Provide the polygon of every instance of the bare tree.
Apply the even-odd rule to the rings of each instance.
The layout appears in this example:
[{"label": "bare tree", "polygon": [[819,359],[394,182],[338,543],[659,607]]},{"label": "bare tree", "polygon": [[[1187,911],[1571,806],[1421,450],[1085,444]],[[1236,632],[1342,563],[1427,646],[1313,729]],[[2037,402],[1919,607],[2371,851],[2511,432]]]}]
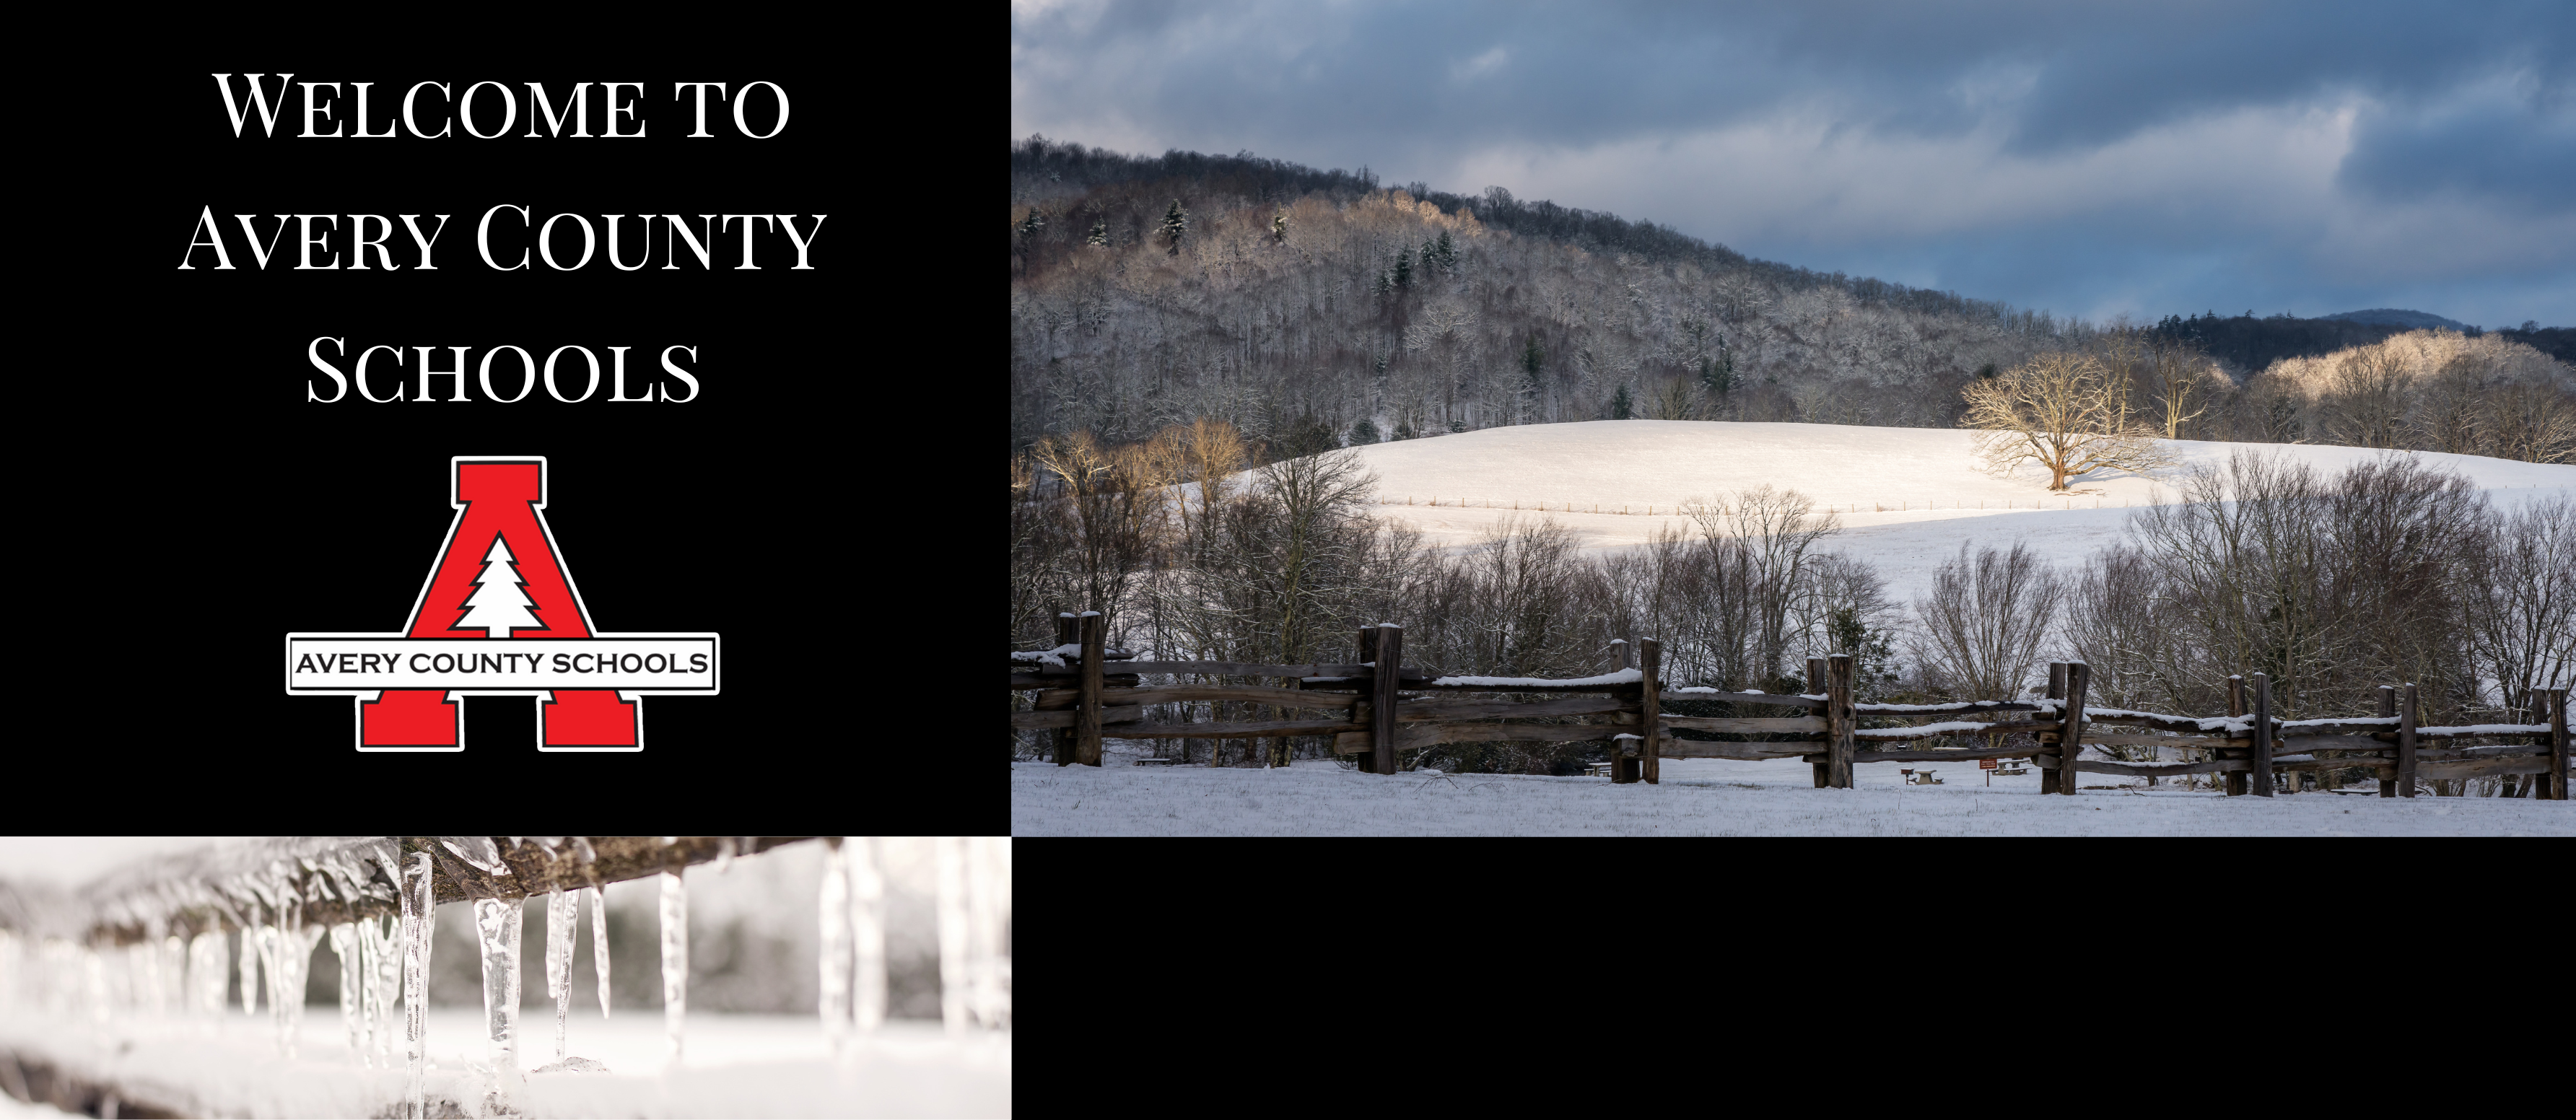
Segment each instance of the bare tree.
[{"label": "bare tree", "polygon": [[2127,402],[2127,386],[2096,359],[2082,354],[2052,351],[1997,377],[1972,380],[1963,392],[1969,406],[1962,425],[1982,429],[1976,444],[1986,468],[2000,475],[2032,460],[2052,472],[2051,490],[2066,490],[2069,479],[2099,469],[2145,470],[2172,462],[2156,443],[2153,431],[2133,422]]},{"label": "bare tree", "polygon": [[2486,421],[2488,454],[2535,463],[2576,463],[2576,395],[2559,386],[2535,380],[2518,380],[2498,387],[2486,395],[2490,406]]},{"label": "bare tree", "polygon": [[2204,355],[2192,348],[2162,343],[2153,349],[2150,364],[2150,390],[2161,415],[2166,439],[2182,440],[2185,424],[2207,414],[2214,385],[2225,385],[2225,375]]},{"label": "bare tree", "polygon": [[1971,554],[1969,544],[1963,541],[1959,555],[1937,566],[1930,595],[1914,603],[1921,630],[1914,638],[1912,651],[1917,661],[1943,678],[1957,696],[1983,699],[2010,699],[2017,695],[2036,664],[2064,593],[2062,580],[2020,541],[2003,551],[1988,546]]},{"label": "bare tree", "polygon": [[2467,619],[2475,639],[2479,675],[2497,682],[2507,708],[2534,689],[2566,687],[2576,682],[2576,562],[2576,501],[2562,495],[2531,502],[2503,518],[2480,536],[2471,562],[2478,574],[2466,586]]},{"label": "bare tree", "polygon": [[2390,346],[2362,347],[2345,354],[2336,364],[2330,387],[2320,404],[2328,434],[2338,442],[2364,447],[2387,448],[2400,447],[2402,424],[2414,378],[2406,357]]},{"label": "bare tree", "polygon": [[1703,539],[1714,554],[1737,549],[1736,561],[1745,566],[1754,598],[1753,607],[1758,633],[1755,662],[1767,683],[1782,678],[1788,639],[1788,618],[1794,600],[1806,590],[1802,576],[1809,553],[1820,539],[1840,532],[1839,518],[1829,510],[1818,514],[1813,500],[1797,490],[1776,488],[1768,483],[1733,494],[1731,500],[1687,499],[1680,509],[1700,527]]},{"label": "bare tree", "polygon": [[1168,510],[1167,496],[1159,489],[1170,480],[1151,474],[1156,460],[1134,447],[1108,448],[1085,432],[1042,442],[1032,450],[1032,458],[1050,478],[1054,498],[1044,508],[1058,520],[1067,540],[1072,590],[1083,598],[1082,608],[1102,611],[1105,628],[1116,630],[1130,585],[1159,541]]}]

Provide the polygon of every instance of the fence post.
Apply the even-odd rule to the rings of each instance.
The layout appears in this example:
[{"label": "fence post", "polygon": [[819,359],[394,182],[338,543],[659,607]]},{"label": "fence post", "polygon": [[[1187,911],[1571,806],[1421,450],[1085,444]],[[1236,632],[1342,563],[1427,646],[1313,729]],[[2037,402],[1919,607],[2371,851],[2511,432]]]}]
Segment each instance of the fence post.
[{"label": "fence post", "polygon": [[[1069,726],[1054,730],[1055,763],[1060,766],[1070,765],[1074,761],[1075,749],[1075,730]],[[1079,627],[1077,616],[1070,612],[1059,612],[1056,621],[1056,648],[1077,644],[1079,639]]]},{"label": "fence post", "polygon": [[[2040,793],[2044,795],[2072,791],[2062,767],[2054,769],[2042,768]],[[2061,700],[2065,699],[2066,677],[2066,665],[2062,663],[2050,663],[2046,699]]]},{"label": "fence post", "polygon": [[2569,718],[2566,705],[2568,688],[2550,690],[2552,716],[2550,723],[2551,769],[2549,774],[2551,786],[2549,793],[2554,800],[2569,800],[2569,780],[2571,747]]},{"label": "fence post", "polygon": [[[2241,675],[2232,675],[2228,680],[2228,716],[2232,718],[2243,716],[2247,714],[2243,679]],[[2226,795],[2231,796],[2245,795],[2248,791],[2248,777],[2245,771],[2231,771],[2226,773]]]},{"label": "fence post", "polygon": [[2269,797],[2274,795],[2272,757],[2273,736],[2270,715],[2269,675],[2259,672],[2252,675],[2253,737],[2252,771],[2249,781],[2256,796]]},{"label": "fence post", "polygon": [[1834,788],[1853,789],[1853,757],[1855,746],[1856,715],[1853,708],[1854,679],[1853,658],[1845,653],[1828,656],[1828,688],[1829,756],[1831,760],[1831,784]]},{"label": "fence post", "polygon": [[1372,671],[1372,743],[1375,772],[1386,776],[1396,773],[1396,719],[1401,670],[1402,629],[1392,624],[1380,624]]},{"label": "fence post", "polygon": [[1642,673],[1642,699],[1639,731],[1643,744],[1642,778],[1649,784],[1659,784],[1659,761],[1660,648],[1657,639],[1643,638],[1638,645]]},{"label": "fence post", "polygon": [[[1829,688],[1826,682],[1826,664],[1823,658],[1812,658],[1807,661],[1806,683],[1810,695],[1829,695]],[[1829,763],[1818,763],[1813,765],[1814,788],[1829,788],[1831,768]],[[1828,729],[1831,725],[1829,709],[1817,709],[1828,716]],[[1830,754],[1830,745],[1825,753]]]},{"label": "fence post", "polygon": [[1626,639],[1612,639],[1610,646],[1610,664],[1607,672],[1616,672],[1632,667],[1629,658],[1630,648]]},{"label": "fence post", "polygon": [[[2383,718],[2391,718],[2395,716],[2395,689],[2391,686],[2379,686],[2377,715]],[[2384,798],[2392,798],[2396,796],[2397,782],[2393,777],[2379,780],[2380,796]]]},{"label": "fence post", "polygon": [[2418,689],[2414,683],[2407,683],[2403,687],[2397,748],[2398,793],[2400,797],[2410,798],[2416,795],[2416,756],[2419,710]]},{"label": "fence post", "polygon": [[1096,767],[1102,765],[1102,711],[1105,640],[1104,618],[1098,611],[1086,611],[1079,617],[1081,654],[1076,729],[1075,762]]},{"label": "fence post", "polygon": [[[1365,663],[1375,663],[1378,646],[1378,626],[1372,625],[1360,628],[1358,632],[1358,661]],[[1357,768],[1362,773],[1375,773],[1376,753],[1372,750],[1356,756]],[[1362,730],[1372,727],[1374,723],[1362,722]],[[1359,707],[1354,705],[1354,717],[1358,715]],[[1372,687],[1370,695],[1375,695]],[[1374,713],[1373,705],[1369,710]]]},{"label": "fence post", "polygon": [[2089,685],[2089,665],[2085,663],[2069,663],[2066,667],[2068,699],[2062,718],[2062,726],[2059,734],[2060,754],[2061,793],[2072,795],[2078,792],[2077,767],[2081,751],[2081,722]]}]

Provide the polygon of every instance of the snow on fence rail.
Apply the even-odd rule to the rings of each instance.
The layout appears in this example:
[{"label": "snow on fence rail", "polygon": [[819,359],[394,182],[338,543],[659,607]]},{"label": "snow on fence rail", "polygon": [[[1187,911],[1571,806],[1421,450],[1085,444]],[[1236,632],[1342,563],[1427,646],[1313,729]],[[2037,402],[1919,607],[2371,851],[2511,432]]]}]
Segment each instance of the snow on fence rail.
[{"label": "snow on fence rail", "polygon": [[[2419,781],[2529,773],[2541,797],[2568,798],[2569,738],[2565,689],[2535,691],[2548,723],[2420,727],[2415,685],[2380,688],[2380,715],[2287,721],[2270,718],[2269,677],[2229,678],[2230,714],[2198,717],[2088,706],[2089,668],[2081,663],[2054,663],[2045,699],[1913,705],[1854,702],[1851,658],[1840,655],[1808,661],[1809,694],[1790,695],[1661,685],[1658,643],[1642,639],[1631,667],[1625,641],[1612,643],[1621,666],[1604,675],[1567,679],[1448,676],[1401,666],[1402,629],[1387,623],[1359,630],[1360,665],[1272,665],[1224,662],[1120,662],[1103,649],[1098,614],[1059,618],[1069,663],[1011,677],[1014,691],[1037,691],[1033,711],[1012,713],[1013,728],[1055,728],[1055,763],[1101,765],[1103,738],[1261,738],[1331,734],[1335,754],[1356,754],[1365,772],[1394,773],[1398,753],[1458,741],[1608,742],[1614,783],[1658,782],[1661,758],[1802,759],[1812,764],[1817,787],[1849,788],[1854,764],[2027,757],[2042,769],[2042,793],[2074,793],[2071,772],[2138,776],[2226,774],[2228,794],[2272,795],[2274,775],[2367,766],[2377,772],[2383,797],[2413,797]],[[1341,714],[1310,719],[1222,722],[1146,722],[1148,706],[1189,701],[1234,701]],[[2169,745],[2205,752],[2206,758],[2176,763],[2135,763],[2081,757],[2084,745]],[[1705,717],[1664,714],[1662,704],[1693,699],[1804,709],[1790,717]],[[1219,683],[1140,684],[1141,674],[1282,678],[1296,687]],[[1599,699],[1447,699],[1459,693],[1598,693]],[[1968,735],[1987,737],[1989,747],[1905,749],[1905,741]],[[1766,741],[1731,742],[1679,738],[1675,730],[1766,736]],[[1906,727],[1859,728],[1862,716],[1935,721]],[[2524,739],[2505,745],[2464,746],[2462,740]],[[2002,737],[2030,732],[2031,744],[2003,746]],[[1991,721],[1938,719],[1971,714],[2011,715]],[[2101,732],[2110,727],[2144,728],[2159,734]],[[1399,669],[1381,677],[1381,662]]]},{"label": "snow on fence rail", "polygon": [[[571,975],[580,906],[588,900],[602,1016],[608,1015],[610,960],[602,886],[652,875],[661,878],[662,968],[668,1064],[681,1063],[687,970],[685,871],[817,837],[310,837],[210,849],[131,865],[67,895],[0,884],[0,1007],[85,1008],[85,1018],[104,1023],[114,1011],[166,1016],[220,1016],[228,1005],[226,932],[240,931],[241,1008],[254,1015],[264,987],[280,1056],[295,1059],[310,957],[326,932],[341,963],[340,996],[353,1064],[391,1070],[397,1033],[406,1039],[408,1090],[374,1115],[507,1114],[527,1045],[518,1027],[524,903],[546,896],[545,978],[558,1008],[554,1069],[604,1069],[566,1056],[564,1025],[576,982]],[[942,1014],[952,1040],[972,1026],[1004,1030],[1010,1022],[1008,838],[943,836],[935,841]],[[824,1034],[835,1060],[850,1061],[853,1037],[875,1030],[885,1020],[885,881],[873,837],[827,837],[820,909],[820,1011]],[[471,902],[483,973],[490,1065],[469,1090],[451,1077],[433,1091],[424,1079],[426,990],[433,908],[442,902]],[[32,1069],[45,1071],[47,1099],[86,1106],[117,1099],[118,1087],[63,1080],[43,1059],[0,1051],[0,1065],[23,1083]],[[128,1114],[181,1115],[129,1093]],[[114,992],[100,977],[122,972]]]}]

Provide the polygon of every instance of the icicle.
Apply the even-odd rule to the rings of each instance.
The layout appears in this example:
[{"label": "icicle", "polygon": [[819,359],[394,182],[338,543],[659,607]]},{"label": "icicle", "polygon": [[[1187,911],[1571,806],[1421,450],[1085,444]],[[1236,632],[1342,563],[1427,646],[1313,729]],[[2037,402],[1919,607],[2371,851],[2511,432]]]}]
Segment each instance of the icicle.
[{"label": "icicle", "polygon": [[278,980],[270,990],[282,1051],[288,1059],[297,1057],[310,957],[324,932],[321,927],[307,927],[302,923],[301,904],[299,900],[284,911],[285,922],[282,927],[271,930],[275,949],[272,970]]},{"label": "icicle", "polygon": [[829,1052],[837,1061],[846,1056],[850,1018],[849,1009],[851,951],[849,939],[850,921],[846,859],[841,838],[827,837],[826,863],[820,890],[820,934],[819,951],[820,985],[819,1013]]},{"label": "icicle", "polygon": [[416,865],[404,871],[400,894],[403,953],[403,995],[406,1011],[407,1067],[406,1117],[425,1117],[424,1092],[426,978],[432,939],[433,902],[430,854],[415,852]]},{"label": "icicle", "polygon": [[358,948],[358,929],[356,923],[343,923],[329,927],[328,935],[340,966],[339,1001],[351,1052],[352,1064],[366,1065],[366,1056],[360,1016],[363,999],[363,987]]},{"label": "icicle", "polygon": [[183,1015],[190,1007],[190,997],[185,981],[188,958],[188,943],[175,933],[167,936],[162,943],[162,956],[164,963],[165,1000],[170,1013]]},{"label": "icicle", "polygon": [[1009,838],[981,836],[968,839],[968,868],[970,935],[969,952],[972,1018],[986,1030],[1007,1027],[1008,997],[1003,970],[1006,966],[1001,950],[1002,926],[1007,910],[1007,876],[1002,865]]},{"label": "icicle", "polygon": [[369,974],[372,979],[369,995],[372,1008],[370,1015],[372,1046],[379,1067],[390,1069],[394,1039],[399,1032],[395,1028],[395,1010],[401,991],[403,952],[399,916],[387,915],[380,930],[372,921],[361,924],[362,938],[373,947]]},{"label": "icicle", "polygon": [[226,973],[227,946],[224,935],[218,927],[198,934],[190,944],[191,1011],[201,1016],[220,1018],[224,1010],[228,980]]},{"label": "icicle", "polygon": [[879,867],[877,837],[846,837],[845,852],[850,882],[849,901],[855,963],[853,1009],[854,1028],[864,1037],[875,1030],[884,1020],[886,1001],[886,978],[884,952],[884,881]]},{"label": "icicle", "polygon": [[[599,1003],[604,1021],[609,1017],[611,960],[603,895],[598,887],[585,887],[582,892],[586,899],[592,916],[592,936]],[[583,838],[583,846],[587,851],[587,841]]]},{"label": "icicle", "polygon": [[721,837],[719,841],[719,847],[713,870],[717,874],[721,875],[728,871],[736,849],[736,839],[731,837]]},{"label": "icicle", "polygon": [[964,876],[965,837],[937,837],[934,841],[936,849],[936,914],[943,1023],[950,1038],[961,1037],[967,1026],[966,1015],[969,992],[969,970],[966,959],[968,936]]},{"label": "icicle", "polygon": [[259,1002],[258,996],[260,972],[256,932],[259,914],[258,904],[254,902],[247,905],[248,916],[240,930],[239,967],[239,992],[245,1016],[257,1016]]},{"label": "icicle", "polygon": [[472,903],[480,950],[487,1024],[487,1050],[495,1081],[495,1093],[505,1103],[520,1080],[517,1053],[517,1023],[521,993],[519,968],[524,905],[519,900],[479,899]]},{"label": "icicle", "polygon": [[566,1025],[570,996],[570,970],[577,927],[578,894],[567,895],[558,888],[548,897],[546,959],[548,991],[558,1008],[558,1026],[556,1044],[556,1061],[566,1058]]},{"label": "icicle", "polygon": [[660,903],[661,937],[661,959],[669,1065],[677,1066],[682,1059],[687,967],[687,945],[686,894],[681,872],[662,872]]},{"label": "icicle", "polygon": [[577,856],[582,864],[588,865],[596,862],[596,854],[587,837],[577,836],[571,838],[575,846]]}]

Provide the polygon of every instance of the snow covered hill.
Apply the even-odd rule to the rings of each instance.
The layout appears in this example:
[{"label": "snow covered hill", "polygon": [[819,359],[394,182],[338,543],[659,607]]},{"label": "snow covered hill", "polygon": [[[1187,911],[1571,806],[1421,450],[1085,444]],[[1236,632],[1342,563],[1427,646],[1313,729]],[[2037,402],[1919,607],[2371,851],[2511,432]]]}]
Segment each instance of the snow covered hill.
[{"label": "snow covered hill", "polygon": [[[1994,478],[1977,468],[1970,431],[1807,424],[1624,420],[1511,427],[1365,446],[1360,456],[1379,477],[1379,514],[1417,526],[1435,546],[1471,545],[1508,518],[1550,517],[1575,529],[1592,550],[1619,549],[1644,542],[1662,526],[1695,529],[1674,507],[1691,496],[1717,497],[1766,483],[1799,490],[1836,510],[1846,528],[1822,547],[1862,555],[1878,565],[1893,595],[1905,602],[1928,584],[1932,568],[1965,540],[1999,543],[2022,539],[2058,563],[2071,563],[2120,535],[2128,508],[2174,499],[2170,470],[2153,477],[2102,471],[2077,480],[2072,494],[2050,494],[2045,474],[2028,467],[2014,478]],[[2501,505],[2576,489],[2576,468],[2427,452],[2406,454],[2464,473]],[[2279,453],[2327,472],[2386,453],[2350,447],[2169,441],[2183,465],[2221,462],[2236,448]]]}]

